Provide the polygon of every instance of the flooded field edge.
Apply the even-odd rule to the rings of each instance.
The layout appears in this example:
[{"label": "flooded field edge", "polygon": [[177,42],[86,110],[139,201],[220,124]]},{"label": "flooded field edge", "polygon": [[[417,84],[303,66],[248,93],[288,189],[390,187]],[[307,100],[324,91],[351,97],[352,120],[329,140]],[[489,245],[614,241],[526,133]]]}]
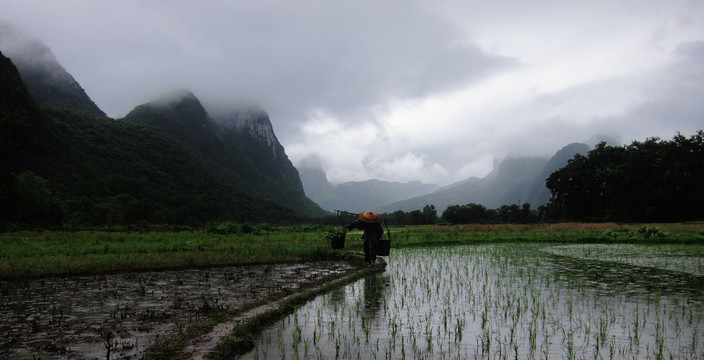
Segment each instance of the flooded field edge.
[{"label": "flooded field edge", "polygon": [[[181,354],[177,359],[202,359],[204,354],[209,360],[230,359],[248,353],[254,349],[256,339],[265,328],[289,315],[309,301],[319,296],[356,281],[372,274],[384,272],[387,264],[382,257],[381,260],[374,266],[364,268],[360,271],[353,271],[343,275],[327,283],[321,283],[308,289],[273,301],[244,313],[234,318],[237,323],[229,334],[225,336],[218,342],[214,351],[208,354],[190,352]],[[147,357],[151,360],[156,358]]]},{"label": "flooded field edge", "polygon": [[[643,249],[620,245],[601,247],[587,259],[559,256],[545,249],[553,244],[503,244],[400,249],[389,256],[386,271],[371,278],[356,282],[310,301],[282,320],[266,328],[257,340],[253,351],[238,358],[244,359],[279,358],[321,359],[394,358],[440,359],[479,358],[495,359],[512,358],[536,359],[543,358],[647,359],[660,358],[704,359],[704,347],[700,337],[704,330],[704,299],[702,295],[700,269],[704,259],[704,244],[688,249],[686,256],[675,246],[657,246],[655,253],[661,257],[680,256],[677,268],[653,268],[648,265],[669,263],[644,255]],[[606,255],[618,261],[600,261]]]}]

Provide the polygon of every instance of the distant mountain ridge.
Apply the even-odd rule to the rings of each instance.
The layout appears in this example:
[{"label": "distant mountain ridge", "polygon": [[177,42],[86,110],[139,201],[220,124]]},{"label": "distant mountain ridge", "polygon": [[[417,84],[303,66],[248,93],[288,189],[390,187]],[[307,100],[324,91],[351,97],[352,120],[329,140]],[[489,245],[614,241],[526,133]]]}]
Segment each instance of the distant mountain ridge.
[{"label": "distant mountain ridge", "polygon": [[574,143],[564,147],[551,157],[506,157],[495,170],[483,178],[471,178],[446,186],[431,193],[382,206],[379,210],[383,212],[392,212],[398,210],[408,211],[420,209],[429,204],[434,205],[439,214],[451,205],[465,205],[471,203],[480,204],[488,208],[497,208],[503,205],[530,203],[533,209],[546,203],[551,195],[544,182],[551,173],[566,165],[568,160],[576,154],[585,154],[590,150],[586,144]]},{"label": "distant mountain ridge", "polygon": [[382,181],[374,179],[360,182],[347,182],[339,184],[333,184],[329,182],[323,169],[319,167],[307,166],[299,166],[299,171],[307,196],[327,210],[333,210],[337,209],[355,212],[361,212],[367,210],[375,210],[386,204],[416,196],[429,193],[441,187],[435,184],[424,184],[418,181],[414,181],[406,183]]},{"label": "distant mountain ridge", "polygon": [[[481,204],[488,208],[497,208],[503,205],[530,203],[533,209],[548,202],[551,195],[545,184],[546,179],[555,171],[565,166],[575,154],[588,154],[589,146],[583,143],[572,143],[559,150],[551,157],[508,157],[502,160],[493,171],[483,178],[472,177],[443,187],[433,184],[422,184],[418,182],[403,183],[372,180],[357,182],[348,182],[336,185],[329,182],[323,169],[319,166],[307,165],[300,165],[300,174],[307,195],[327,210],[342,209],[357,212],[370,209],[380,212],[392,212],[398,210],[409,211],[422,209],[426,205],[434,205],[439,213],[451,205],[465,205],[469,203]],[[616,142],[612,138],[598,137],[599,141]]]}]

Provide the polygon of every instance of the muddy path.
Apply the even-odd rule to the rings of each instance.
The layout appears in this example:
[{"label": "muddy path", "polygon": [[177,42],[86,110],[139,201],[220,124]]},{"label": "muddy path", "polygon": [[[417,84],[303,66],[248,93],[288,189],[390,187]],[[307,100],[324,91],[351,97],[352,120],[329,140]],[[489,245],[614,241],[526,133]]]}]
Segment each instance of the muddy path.
[{"label": "muddy path", "polygon": [[336,277],[357,269],[354,265],[342,260],[284,264],[252,265],[199,269],[35,279],[20,281],[0,281],[0,359],[107,359],[139,359],[149,346],[159,339],[180,334],[215,310],[233,310],[253,302],[288,293],[324,279]]}]

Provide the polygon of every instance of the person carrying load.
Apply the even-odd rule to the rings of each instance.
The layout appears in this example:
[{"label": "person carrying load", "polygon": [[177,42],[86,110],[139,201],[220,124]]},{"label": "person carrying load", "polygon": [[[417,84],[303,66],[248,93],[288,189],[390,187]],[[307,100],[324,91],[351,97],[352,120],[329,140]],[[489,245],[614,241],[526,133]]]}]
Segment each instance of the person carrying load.
[{"label": "person carrying load", "polygon": [[376,264],[377,250],[378,242],[382,237],[384,231],[379,219],[378,215],[371,211],[366,211],[358,214],[358,219],[347,225],[342,225],[346,229],[359,229],[365,231],[362,237],[364,250],[365,262],[368,262],[371,266]]}]

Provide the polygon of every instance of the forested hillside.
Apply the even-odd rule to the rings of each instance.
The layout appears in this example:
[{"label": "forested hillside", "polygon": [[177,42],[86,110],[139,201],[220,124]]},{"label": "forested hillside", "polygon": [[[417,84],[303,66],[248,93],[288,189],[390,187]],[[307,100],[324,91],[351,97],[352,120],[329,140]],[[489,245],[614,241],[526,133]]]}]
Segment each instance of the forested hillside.
[{"label": "forested hillside", "polygon": [[[250,132],[248,127],[237,124],[227,123],[224,119],[217,122],[210,116],[195,95],[187,91],[138,106],[121,120],[129,123],[146,125],[154,128],[174,141],[212,172],[220,175],[240,192],[278,203],[304,215],[313,216],[321,215],[325,213],[320,207],[305,196],[298,173],[289,160],[283,148],[275,138],[266,112],[252,113],[248,111],[242,111],[241,122],[264,122],[273,138],[271,142],[260,141],[258,132]],[[237,110],[231,110],[230,114],[237,113]]]},{"label": "forested hillside", "polygon": [[[0,110],[2,153],[2,166],[0,198],[4,204],[0,223],[54,226],[76,226],[144,224],[203,224],[210,221],[291,222],[306,216],[317,216],[325,212],[303,195],[302,190],[295,194],[288,194],[286,188],[279,186],[287,198],[278,198],[270,190],[272,183],[258,188],[256,184],[267,184],[269,180],[240,166],[244,161],[233,151],[218,152],[226,147],[218,142],[219,137],[199,138],[196,132],[190,140],[175,141],[174,136],[153,126],[109,118],[72,109],[70,100],[65,106],[40,107],[30,94],[17,69],[9,59],[3,56],[0,60],[0,91],[3,95]],[[232,161],[241,178],[233,178],[234,171],[224,171],[216,165],[219,156],[222,162]],[[195,114],[184,112],[179,114],[184,120]],[[193,151],[192,146],[203,148],[205,152]]]}]

